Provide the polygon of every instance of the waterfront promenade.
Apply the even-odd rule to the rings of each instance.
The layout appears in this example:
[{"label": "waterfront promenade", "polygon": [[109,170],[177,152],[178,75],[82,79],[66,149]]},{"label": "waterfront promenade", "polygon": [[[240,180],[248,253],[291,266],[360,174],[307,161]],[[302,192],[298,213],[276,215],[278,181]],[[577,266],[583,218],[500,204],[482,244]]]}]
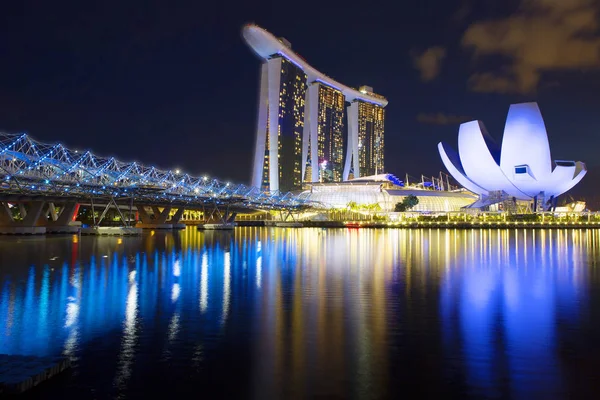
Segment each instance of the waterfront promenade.
[{"label": "waterfront promenade", "polygon": [[413,212],[393,213],[376,212],[372,213],[359,213],[346,211],[332,210],[325,212],[318,210],[309,210],[293,219],[259,219],[261,215],[242,218],[237,222],[239,226],[272,226],[337,228],[341,227],[362,228],[405,228],[409,229],[434,228],[467,229],[519,228],[558,229],[568,228],[577,229],[583,229],[600,227],[600,212],[552,212],[521,214],[512,214],[505,212],[454,212],[430,214]]}]

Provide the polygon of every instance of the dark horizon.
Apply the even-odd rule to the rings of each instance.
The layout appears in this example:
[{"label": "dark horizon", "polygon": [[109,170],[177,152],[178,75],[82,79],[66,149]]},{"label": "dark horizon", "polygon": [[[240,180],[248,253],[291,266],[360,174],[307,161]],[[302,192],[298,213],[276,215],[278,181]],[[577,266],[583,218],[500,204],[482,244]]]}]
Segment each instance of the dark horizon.
[{"label": "dark horizon", "polygon": [[[404,7],[371,5],[367,10],[355,5],[320,4],[316,13],[298,13],[293,5],[245,4],[226,6],[204,6],[191,2],[169,7],[136,2],[126,5],[118,3],[81,4],[77,7],[23,2],[6,6],[0,21],[0,29],[7,40],[0,46],[2,82],[0,86],[0,129],[9,132],[27,132],[43,142],[60,142],[71,148],[90,149],[99,154],[171,169],[177,168],[194,175],[208,175],[241,183],[249,183],[256,126],[259,60],[242,40],[240,30],[245,23],[254,22],[278,36],[285,37],[312,66],[350,87],[368,85],[390,100],[386,110],[386,170],[398,176],[436,175],[444,170],[435,145],[443,140],[455,145],[459,123],[469,119],[482,119],[492,136],[500,141],[509,104],[537,100],[546,123],[553,158],[586,161],[589,172],[572,195],[599,196],[593,182],[600,165],[595,156],[600,126],[598,90],[600,86],[600,38],[597,25],[598,7],[597,1],[577,0],[548,5],[546,0],[512,1],[499,5],[491,1],[463,1],[440,2],[431,0]],[[499,35],[506,26],[513,35]]]}]

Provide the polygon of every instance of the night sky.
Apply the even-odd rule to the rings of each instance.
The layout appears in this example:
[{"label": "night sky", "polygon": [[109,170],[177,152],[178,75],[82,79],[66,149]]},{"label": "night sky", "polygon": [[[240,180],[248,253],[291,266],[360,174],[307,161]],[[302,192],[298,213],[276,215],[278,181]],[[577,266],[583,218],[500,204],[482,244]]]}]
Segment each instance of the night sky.
[{"label": "night sky", "polygon": [[241,183],[249,183],[257,107],[259,60],[241,38],[241,25],[251,21],[290,41],[294,49],[316,68],[349,86],[369,85],[390,100],[386,110],[386,170],[401,177],[438,174],[443,168],[435,145],[442,139],[456,147],[458,123],[470,119],[482,119],[491,135],[500,140],[509,104],[517,102],[538,101],[547,125],[553,158],[585,161],[590,171],[581,186],[594,188],[600,167],[600,61],[599,0],[537,0],[509,1],[484,0],[355,1],[281,1],[273,3],[249,1],[130,1],[90,2],[5,2],[0,10],[0,131],[27,132],[41,141],[60,142],[75,149],[92,149],[95,153],[184,171],[194,175],[208,174]]}]

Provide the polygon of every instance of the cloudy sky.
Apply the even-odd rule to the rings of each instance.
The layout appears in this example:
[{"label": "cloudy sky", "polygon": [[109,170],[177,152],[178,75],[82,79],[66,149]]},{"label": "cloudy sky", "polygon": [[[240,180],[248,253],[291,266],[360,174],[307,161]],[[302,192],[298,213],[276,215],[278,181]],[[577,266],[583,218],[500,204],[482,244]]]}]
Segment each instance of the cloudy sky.
[{"label": "cloudy sky", "polygon": [[[206,173],[240,182],[249,182],[255,123],[259,61],[241,39],[241,25],[252,21],[291,42],[294,49],[318,69],[350,86],[369,85],[389,99],[386,122],[386,168],[397,175],[437,175],[443,168],[435,146],[441,139],[455,144],[459,122],[481,118],[492,136],[500,140],[508,107],[513,102],[538,101],[546,122],[554,158],[585,160],[590,168],[600,168],[600,61],[599,0],[429,0],[392,2],[375,0],[335,2],[201,2],[197,1],[11,2],[0,12],[0,131],[26,132],[43,141],[60,141],[74,148],[91,148],[97,153],[202,174]],[[598,179],[591,174],[583,181]]]}]

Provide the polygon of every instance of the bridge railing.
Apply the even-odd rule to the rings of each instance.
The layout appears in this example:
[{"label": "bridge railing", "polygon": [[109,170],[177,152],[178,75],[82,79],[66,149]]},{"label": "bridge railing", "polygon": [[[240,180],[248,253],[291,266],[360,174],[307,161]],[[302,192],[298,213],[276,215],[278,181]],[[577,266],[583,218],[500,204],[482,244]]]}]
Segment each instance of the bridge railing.
[{"label": "bridge railing", "polygon": [[234,201],[251,204],[259,208],[294,207],[304,204],[307,199],[288,193],[262,193],[259,189],[240,184],[234,184],[205,176],[197,177],[171,170],[164,170],[134,162],[123,162],[111,157],[100,157],[89,151],[78,151],[69,149],[60,144],[48,144],[37,141],[25,134],[20,135],[0,133],[0,190],[4,193],[81,197],[100,196],[123,197],[134,197],[138,199],[191,203],[211,201]]}]

